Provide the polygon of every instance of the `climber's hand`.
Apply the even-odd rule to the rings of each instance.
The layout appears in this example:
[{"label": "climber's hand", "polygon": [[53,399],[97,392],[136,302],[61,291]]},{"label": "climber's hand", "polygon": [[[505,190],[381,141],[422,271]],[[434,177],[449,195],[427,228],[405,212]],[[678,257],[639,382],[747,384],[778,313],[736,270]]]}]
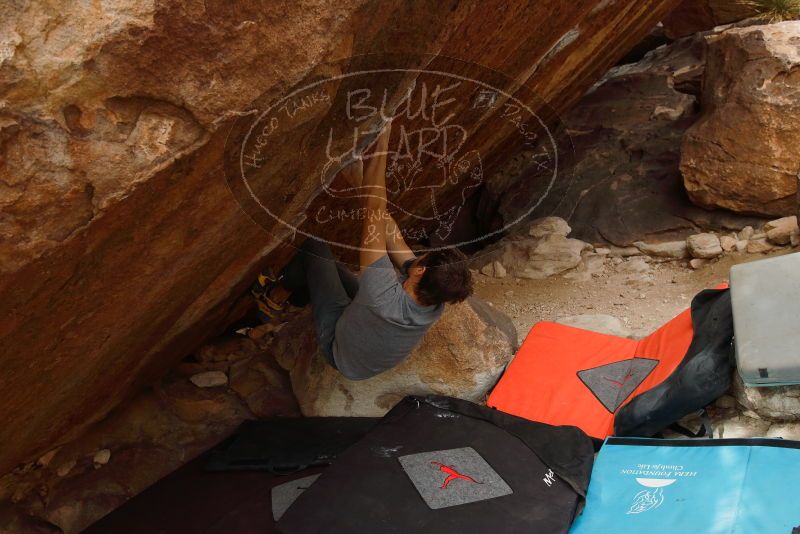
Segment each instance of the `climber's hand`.
[{"label": "climber's hand", "polygon": [[363,180],[363,160],[359,157],[355,157],[357,158],[341,170],[341,174],[347,181],[351,187],[356,188],[361,187]]}]

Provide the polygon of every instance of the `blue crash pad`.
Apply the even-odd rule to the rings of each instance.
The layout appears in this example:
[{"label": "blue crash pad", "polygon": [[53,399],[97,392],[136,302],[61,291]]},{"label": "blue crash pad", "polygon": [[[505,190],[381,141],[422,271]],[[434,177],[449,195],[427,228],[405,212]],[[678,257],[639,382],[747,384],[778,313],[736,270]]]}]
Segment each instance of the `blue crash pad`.
[{"label": "blue crash pad", "polygon": [[800,442],[775,439],[705,439],[669,440],[634,438],[608,438],[601,449],[593,468],[585,509],[572,526],[571,534],[621,534],[697,532],[707,534],[790,534],[800,523]]}]

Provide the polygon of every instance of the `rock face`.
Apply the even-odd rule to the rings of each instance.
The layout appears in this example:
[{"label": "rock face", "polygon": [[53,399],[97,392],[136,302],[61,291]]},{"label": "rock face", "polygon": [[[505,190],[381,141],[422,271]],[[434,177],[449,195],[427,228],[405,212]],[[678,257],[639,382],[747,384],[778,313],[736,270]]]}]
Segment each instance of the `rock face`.
[{"label": "rock face", "polygon": [[276,336],[275,349],[280,364],[290,372],[293,387],[303,414],[307,416],[382,416],[402,398],[410,394],[418,395],[435,394],[452,396],[478,402],[485,400],[486,393],[495,383],[518,347],[516,330],[508,317],[473,296],[464,303],[447,307],[441,319],[434,324],[420,344],[405,361],[395,368],[364,381],[349,381],[329,366],[318,352],[315,341],[309,332],[313,330],[309,313],[284,327]]},{"label": "rock face", "polygon": [[800,21],[791,21],[776,24],[733,29],[707,37],[708,55],[702,98],[703,116],[686,134],[681,151],[681,169],[687,191],[694,202],[708,208],[720,207],[738,212],[768,215],[796,215],[797,174],[800,169],[796,152],[800,137],[800,101],[797,97],[800,81],[796,75],[800,61]]},{"label": "rock face", "polygon": [[[285,95],[328,59],[383,52],[423,53],[460,58],[501,71],[560,110],[566,109],[678,1],[672,0],[629,2],[590,1],[565,5],[555,1],[429,3],[365,0],[311,0],[269,5],[244,1],[164,2],[117,0],[110,3],[5,3],[0,9],[0,175],[0,237],[0,350],[2,405],[0,409],[0,474],[57,442],[68,440],[171,367],[238,315],[235,303],[281,235],[277,223],[271,237],[241,212],[222,176],[225,140],[233,122],[259,95]],[[270,182],[267,193],[285,203],[287,215],[296,216],[321,187],[308,177]],[[503,143],[509,131],[485,131],[480,141],[495,160],[508,160],[519,147]],[[298,162],[296,151],[284,151],[275,166],[291,167]],[[442,198],[455,200],[456,189]],[[487,160],[487,173],[498,164]]]},{"label": "rock face", "polygon": [[[681,142],[685,132],[699,117],[697,99],[705,66],[704,42],[701,36],[693,36],[653,50],[638,62],[614,67],[562,118],[565,128],[562,139],[569,139],[575,153],[564,150],[560,164],[563,171],[549,193],[533,212],[533,216],[555,215],[566,219],[573,230],[572,237],[593,243],[606,241],[619,246],[632,245],[636,240],[663,241],[682,239],[698,227],[738,229],[754,221],[737,220],[726,212],[711,212],[697,207],[687,200],[679,167]],[[495,212],[502,221],[513,220],[541,198],[541,171],[533,166],[521,170],[512,168],[491,178],[484,193],[483,204],[487,212],[480,217],[488,221]]]},{"label": "rock face", "polygon": [[739,2],[728,0],[684,0],[681,4],[667,15],[662,21],[666,37],[674,39],[690,35],[699,32],[709,30],[720,25],[736,22],[755,15],[755,9],[744,2]]}]

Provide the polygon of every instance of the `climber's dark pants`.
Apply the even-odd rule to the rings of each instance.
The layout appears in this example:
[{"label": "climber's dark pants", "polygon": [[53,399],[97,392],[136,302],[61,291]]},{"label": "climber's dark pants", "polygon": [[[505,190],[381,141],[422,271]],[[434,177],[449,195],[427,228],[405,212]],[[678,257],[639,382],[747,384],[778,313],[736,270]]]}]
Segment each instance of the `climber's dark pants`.
[{"label": "climber's dark pants", "polygon": [[291,292],[307,287],[312,307],[316,335],[321,351],[331,365],[336,368],[332,349],[336,325],[344,310],[351,302],[358,290],[358,281],[356,276],[343,265],[336,261],[328,245],[310,237],[305,241],[300,250],[281,273],[281,285]]}]

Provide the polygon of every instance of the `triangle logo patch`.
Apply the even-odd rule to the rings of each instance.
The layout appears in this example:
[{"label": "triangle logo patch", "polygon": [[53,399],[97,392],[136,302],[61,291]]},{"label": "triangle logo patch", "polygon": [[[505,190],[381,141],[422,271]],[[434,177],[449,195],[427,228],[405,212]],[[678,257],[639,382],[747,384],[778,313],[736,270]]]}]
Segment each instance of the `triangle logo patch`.
[{"label": "triangle logo patch", "polygon": [[426,504],[432,509],[438,509],[510,495],[514,492],[510,487],[479,453],[470,447],[412,454],[398,457],[400,464]]},{"label": "triangle logo patch", "polygon": [[649,375],[658,364],[658,360],[643,358],[631,358],[580,371],[576,375],[609,412],[614,413],[628,397]]}]

